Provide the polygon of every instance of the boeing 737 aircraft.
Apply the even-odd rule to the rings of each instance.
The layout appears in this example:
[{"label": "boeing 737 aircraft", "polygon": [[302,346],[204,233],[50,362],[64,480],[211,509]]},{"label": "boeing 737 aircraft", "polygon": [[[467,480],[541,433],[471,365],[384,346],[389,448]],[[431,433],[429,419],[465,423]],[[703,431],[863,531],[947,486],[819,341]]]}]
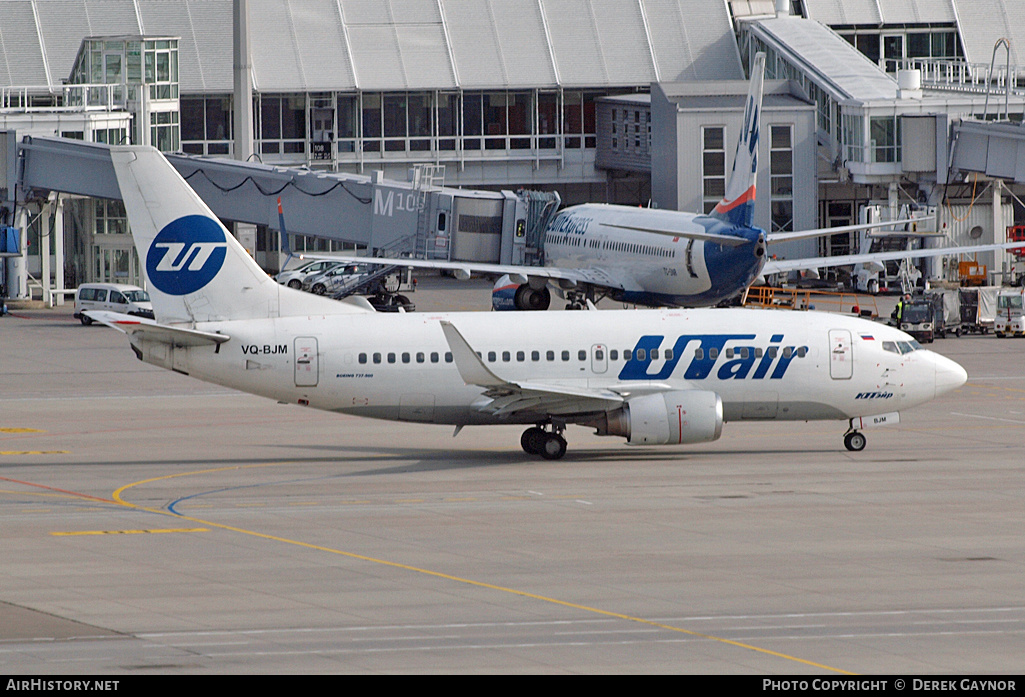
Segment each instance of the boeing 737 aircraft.
[{"label": "boeing 737 aircraft", "polygon": [[[542,310],[549,308],[551,296],[548,283],[555,283],[569,301],[569,307],[583,308],[585,299],[606,295],[618,301],[650,306],[698,307],[715,305],[742,292],[760,276],[781,272],[914,257],[972,253],[1002,249],[1009,245],[987,245],[785,260],[767,260],[767,244],[859,230],[899,226],[910,221],[896,221],[792,232],[769,233],[753,225],[765,55],[759,52],[755,59],[739,141],[724,199],[708,215],[607,204],[583,204],[562,210],[547,228],[544,239],[545,267],[402,259],[401,265],[449,270],[466,279],[473,272],[503,276],[495,286],[493,301],[495,309]],[[394,264],[396,259],[335,256],[329,258],[359,263]]]},{"label": "boeing 737 aircraft", "polygon": [[93,311],[89,316],[127,334],[138,359],[203,380],[289,403],[372,418],[454,425],[525,424],[520,446],[529,453],[556,460],[566,452],[565,427],[575,423],[595,428],[598,434],[623,437],[631,444],[657,445],[698,443],[718,440],[725,422],[744,420],[847,420],[846,448],[860,451],[865,445],[863,426],[897,422],[899,412],[961,386],[968,378],[960,365],[925,349],[901,331],[857,318],[810,312],[737,309],[587,311],[566,313],[454,313],[380,314],[362,306],[315,296],[280,285],[267,276],[160,153],[147,145],[110,148],[139,257],[143,262],[156,319]]}]

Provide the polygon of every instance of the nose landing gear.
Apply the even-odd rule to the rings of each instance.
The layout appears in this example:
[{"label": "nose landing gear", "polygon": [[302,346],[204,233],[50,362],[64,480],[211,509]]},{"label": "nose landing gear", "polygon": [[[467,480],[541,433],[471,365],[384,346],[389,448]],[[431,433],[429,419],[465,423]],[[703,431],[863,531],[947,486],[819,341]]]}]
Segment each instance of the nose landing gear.
[{"label": "nose landing gear", "polygon": [[562,458],[565,454],[568,445],[562,434],[565,429],[565,425],[550,424],[541,423],[524,431],[521,437],[521,446],[526,453],[533,455],[540,455],[543,459],[554,460]]}]

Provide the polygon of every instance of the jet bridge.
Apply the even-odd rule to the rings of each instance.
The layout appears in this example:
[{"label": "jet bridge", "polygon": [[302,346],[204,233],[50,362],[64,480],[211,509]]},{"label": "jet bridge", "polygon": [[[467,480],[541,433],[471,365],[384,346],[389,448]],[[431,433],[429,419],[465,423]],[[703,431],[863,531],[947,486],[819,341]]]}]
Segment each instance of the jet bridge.
[{"label": "jet bridge", "polygon": [[[510,264],[537,263],[544,228],[558,206],[558,195],[538,192],[516,193],[457,189],[441,186],[437,165],[411,172],[410,182],[386,180],[380,172],[370,176],[295,169],[177,154],[165,156],[218,217],[224,220],[280,228],[276,202],[281,198],[288,233],[367,247],[371,254]],[[54,137],[25,137],[18,142],[13,132],[0,132],[0,194],[9,212],[29,201],[41,201],[51,192],[120,200],[121,196],[107,146]],[[277,263],[268,260],[266,265],[274,271]]]}]

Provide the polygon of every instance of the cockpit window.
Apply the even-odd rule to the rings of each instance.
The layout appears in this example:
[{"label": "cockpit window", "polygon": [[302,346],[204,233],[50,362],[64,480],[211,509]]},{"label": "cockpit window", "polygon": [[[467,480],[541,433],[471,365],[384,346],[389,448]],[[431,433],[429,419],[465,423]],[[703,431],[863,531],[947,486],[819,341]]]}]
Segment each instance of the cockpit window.
[{"label": "cockpit window", "polygon": [[917,341],[912,340],[910,341],[901,341],[897,342],[889,341],[883,341],[882,346],[883,350],[903,355],[921,349],[922,347]]}]

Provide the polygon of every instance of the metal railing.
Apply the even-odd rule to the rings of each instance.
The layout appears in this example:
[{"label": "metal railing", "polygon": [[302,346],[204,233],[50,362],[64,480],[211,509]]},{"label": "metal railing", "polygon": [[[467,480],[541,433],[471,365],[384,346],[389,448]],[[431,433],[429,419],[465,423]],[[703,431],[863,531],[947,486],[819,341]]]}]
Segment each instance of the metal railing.
[{"label": "metal railing", "polygon": [[922,85],[932,88],[983,94],[988,91],[1002,94],[1008,90],[1012,93],[1020,93],[1025,91],[1025,68],[1014,66],[996,66],[990,76],[990,65],[986,63],[968,63],[963,61],[918,59],[904,59],[898,63],[899,70],[912,69],[921,71]]},{"label": "metal railing", "polygon": [[21,113],[54,112],[117,111],[126,110],[133,88],[122,84],[75,84],[58,87],[42,86],[10,86],[0,88],[0,111]]},{"label": "metal railing", "polygon": [[753,286],[748,289],[744,302],[744,306],[766,308],[802,310],[814,310],[854,315],[873,319],[878,317],[878,308],[874,296],[843,292],[832,292],[819,290],[778,288],[763,286]]}]

